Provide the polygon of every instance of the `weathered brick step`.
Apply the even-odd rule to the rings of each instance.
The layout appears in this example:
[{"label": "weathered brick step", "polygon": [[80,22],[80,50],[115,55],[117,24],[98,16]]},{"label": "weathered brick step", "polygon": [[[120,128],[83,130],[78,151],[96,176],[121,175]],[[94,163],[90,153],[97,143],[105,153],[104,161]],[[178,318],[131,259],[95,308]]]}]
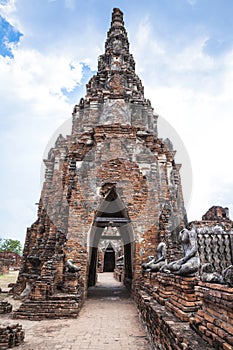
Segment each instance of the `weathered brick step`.
[{"label": "weathered brick step", "polygon": [[75,300],[79,300],[81,299],[81,295],[77,294],[56,294],[49,298],[49,301],[55,301],[60,300],[64,302],[65,301]]},{"label": "weathered brick step", "polygon": [[27,301],[22,304],[25,305],[32,305],[37,306],[37,305],[41,307],[43,304],[43,306],[46,305],[52,305],[50,306],[57,305],[67,305],[76,304],[77,302],[77,300],[70,300],[58,301],[54,300],[42,301],[33,301],[29,300],[31,301]]},{"label": "weathered brick step", "polygon": [[63,305],[54,305],[51,307],[52,306],[47,304],[45,305],[36,305],[32,304],[31,306],[27,305],[20,308],[13,313],[21,312],[25,312],[33,310],[40,312],[51,312],[55,310],[66,310],[75,309],[75,310],[79,308],[79,304]]},{"label": "weathered brick step", "polygon": [[59,318],[76,317],[78,314],[81,307],[81,303],[79,303],[75,300],[71,299],[72,300],[56,300],[34,301],[28,301],[23,303],[18,310],[13,313],[13,318],[25,319],[38,320],[50,318]]}]

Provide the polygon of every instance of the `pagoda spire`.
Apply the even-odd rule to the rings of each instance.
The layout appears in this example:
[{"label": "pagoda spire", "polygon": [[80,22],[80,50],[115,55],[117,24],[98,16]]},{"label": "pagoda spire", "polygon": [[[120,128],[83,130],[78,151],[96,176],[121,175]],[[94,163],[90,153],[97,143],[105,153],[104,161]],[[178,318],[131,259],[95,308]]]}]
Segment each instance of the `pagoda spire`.
[{"label": "pagoda spire", "polygon": [[119,8],[114,8],[112,14],[111,30],[113,28],[124,27],[123,13]]},{"label": "pagoda spire", "polygon": [[126,30],[124,26],[123,15],[123,13],[118,9],[114,8],[112,15],[112,19],[111,26],[109,30],[107,35],[107,39],[105,45],[105,53],[106,55],[111,54],[115,56],[119,56],[123,54],[128,55],[129,55],[129,43]]},{"label": "pagoda spire", "polygon": [[107,34],[107,38],[105,44],[105,53],[99,57],[98,64],[98,74],[92,77],[87,85],[87,93],[86,97],[88,100],[94,98],[101,98],[109,96],[111,98],[130,98],[144,100],[144,90],[141,81],[135,72],[135,62],[133,57],[129,50],[129,44],[127,32],[124,26],[123,14],[121,10],[117,8],[113,8],[112,19],[110,28]]},{"label": "pagoda spire", "polygon": [[119,27],[120,26],[124,27],[123,14],[123,12],[118,8],[114,8],[113,10],[112,17],[111,28],[115,27]]},{"label": "pagoda spire", "polygon": [[108,32],[107,37],[105,44],[105,54],[99,57],[99,63],[98,70],[102,70],[104,68],[111,70],[120,70],[120,68],[125,69],[127,68],[131,70],[135,71],[135,63],[133,57],[129,51],[129,43],[126,30],[124,26],[123,15],[122,11],[117,8],[113,9],[112,17],[111,26]]}]

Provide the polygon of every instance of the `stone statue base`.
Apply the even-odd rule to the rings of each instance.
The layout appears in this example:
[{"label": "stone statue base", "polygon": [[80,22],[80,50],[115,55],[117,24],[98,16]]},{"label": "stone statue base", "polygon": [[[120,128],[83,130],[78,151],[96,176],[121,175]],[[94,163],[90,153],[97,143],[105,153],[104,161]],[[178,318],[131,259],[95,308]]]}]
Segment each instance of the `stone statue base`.
[{"label": "stone statue base", "polygon": [[169,300],[172,294],[171,276],[165,273],[159,272],[157,273],[152,275],[155,280],[157,280],[157,288],[156,293],[153,294],[153,296],[159,304],[164,305],[165,305],[165,302]]},{"label": "stone statue base", "polygon": [[30,299],[33,300],[46,300],[50,294],[52,294],[51,288],[51,284],[48,281],[44,280],[39,280],[34,283],[33,289],[30,295]]},{"label": "stone statue base", "polygon": [[79,273],[77,272],[73,273],[71,272],[67,272],[63,274],[63,280],[62,291],[66,293],[77,293],[79,285],[78,280],[79,282]]},{"label": "stone statue base", "polygon": [[165,273],[160,272],[154,273],[151,274],[146,272],[140,280],[140,286],[141,290],[147,293],[148,295],[153,297],[159,304],[164,305],[166,301],[170,298],[172,294],[171,277],[171,276]]},{"label": "stone statue base", "polygon": [[194,316],[190,318],[190,327],[200,334],[202,338],[215,348],[228,350],[233,349],[233,288],[223,285],[209,283],[199,282],[196,288],[196,293],[199,297],[202,303],[202,307],[196,312]]},{"label": "stone statue base", "polygon": [[170,287],[172,291],[169,300],[165,302],[166,308],[182,321],[188,321],[191,315],[199,309],[201,304],[199,296],[195,295],[195,290],[194,288],[198,281],[197,277],[184,277],[180,276],[170,275]]}]

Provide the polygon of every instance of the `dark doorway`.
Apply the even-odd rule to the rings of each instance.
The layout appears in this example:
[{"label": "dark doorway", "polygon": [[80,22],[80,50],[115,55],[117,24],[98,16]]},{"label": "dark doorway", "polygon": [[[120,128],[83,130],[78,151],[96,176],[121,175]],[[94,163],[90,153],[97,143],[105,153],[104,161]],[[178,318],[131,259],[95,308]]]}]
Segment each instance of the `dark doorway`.
[{"label": "dark doorway", "polygon": [[111,244],[109,244],[105,252],[104,257],[104,265],[103,272],[114,272],[115,264],[115,252]]}]

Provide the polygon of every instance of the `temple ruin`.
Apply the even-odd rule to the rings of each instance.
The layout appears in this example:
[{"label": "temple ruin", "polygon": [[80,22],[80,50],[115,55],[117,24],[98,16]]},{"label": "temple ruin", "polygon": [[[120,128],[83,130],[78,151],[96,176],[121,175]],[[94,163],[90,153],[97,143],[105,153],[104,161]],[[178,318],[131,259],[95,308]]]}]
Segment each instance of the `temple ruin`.
[{"label": "temple ruin", "polygon": [[[157,345],[159,349],[232,349],[233,344],[232,329],[233,325],[231,268],[227,280],[224,271],[232,265],[233,225],[226,208],[214,207],[204,215],[203,220],[188,223],[184,205],[180,173],[181,165],[175,162],[175,151],[170,140],[158,138],[157,125],[158,116],[154,111],[149,100],[145,98],[142,82],[135,72],[135,61],[129,50],[129,43],[121,10],[114,8],[111,25],[107,35],[104,54],[99,57],[97,72],[86,85],[86,96],[74,107],[73,114],[72,132],[69,136],[60,135],[44,161],[46,168],[45,177],[38,208],[38,219],[27,231],[20,273],[13,292],[25,300],[13,317],[39,320],[45,318],[76,317],[86,297],[88,288],[95,285],[98,272],[113,271],[116,278],[124,283],[131,291],[152,343]],[[199,278],[202,266],[205,273],[206,281]],[[219,280],[211,280],[213,273],[219,276]],[[216,303],[218,311],[213,310]]]}]

